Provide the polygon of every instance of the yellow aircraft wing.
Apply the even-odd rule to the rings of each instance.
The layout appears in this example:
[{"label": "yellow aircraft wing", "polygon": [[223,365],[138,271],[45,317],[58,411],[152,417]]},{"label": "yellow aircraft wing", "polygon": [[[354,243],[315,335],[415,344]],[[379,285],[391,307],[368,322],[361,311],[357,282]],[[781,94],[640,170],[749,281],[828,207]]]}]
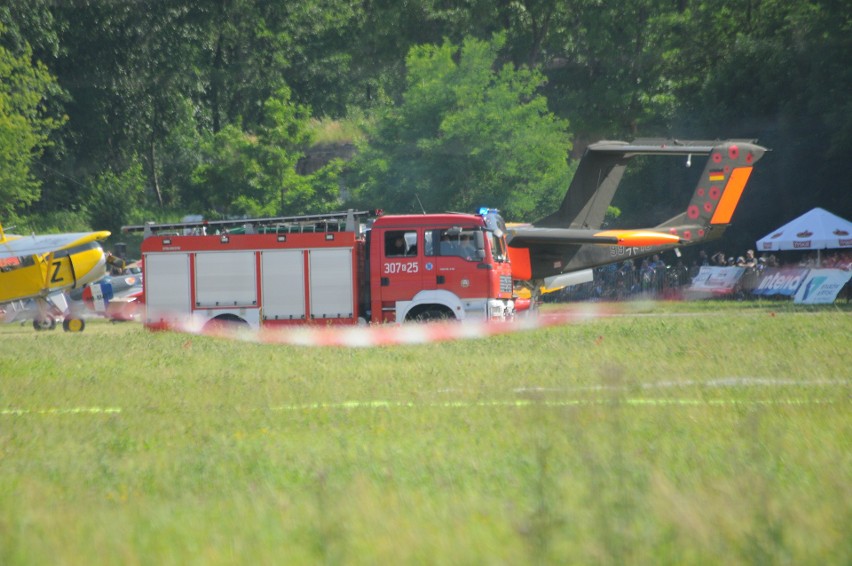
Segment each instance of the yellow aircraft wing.
[{"label": "yellow aircraft wing", "polygon": [[23,236],[11,234],[0,235],[0,259],[13,258],[45,254],[64,250],[107,238],[110,234],[109,230],[90,232]]}]

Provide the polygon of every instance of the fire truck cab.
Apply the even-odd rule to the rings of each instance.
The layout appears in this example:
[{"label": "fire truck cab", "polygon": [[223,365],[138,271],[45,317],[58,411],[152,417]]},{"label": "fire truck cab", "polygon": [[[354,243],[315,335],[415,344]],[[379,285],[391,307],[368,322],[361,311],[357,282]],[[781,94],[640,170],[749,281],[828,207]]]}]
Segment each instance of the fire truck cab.
[{"label": "fire truck cab", "polygon": [[366,224],[359,221],[368,213],[351,211],[324,215],[134,226],[124,227],[124,232],[145,231],[145,238],[141,246],[144,279],[145,324],[150,327],[168,327],[172,322],[189,318],[204,325],[211,323],[237,323],[257,328],[265,325],[378,323],[446,319],[506,319],[514,315],[512,277],[505,238],[505,226],[497,211],[485,210],[478,214],[437,214],[381,216]]},{"label": "fire truck cab", "polygon": [[443,214],[383,216],[375,220],[367,237],[370,289],[369,319],[380,322],[443,319],[475,319],[484,320],[509,318],[513,315],[512,278],[502,223],[495,211],[483,215]]}]

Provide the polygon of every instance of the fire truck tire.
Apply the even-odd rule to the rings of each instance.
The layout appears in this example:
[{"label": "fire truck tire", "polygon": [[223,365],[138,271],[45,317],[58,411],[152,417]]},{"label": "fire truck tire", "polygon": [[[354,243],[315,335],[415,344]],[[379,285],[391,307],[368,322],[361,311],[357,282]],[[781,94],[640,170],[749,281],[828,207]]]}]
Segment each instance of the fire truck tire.
[{"label": "fire truck tire", "polygon": [[449,308],[441,305],[422,305],[413,309],[406,317],[406,321],[411,322],[431,322],[438,321],[455,320],[455,316]]},{"label": "fire truck tire", "polygon": [[234,330],[240,328],[249,327],[248,323],[243,319],[233,314],[225,314],[216,317],[208,321],[204,326],[204,331],[209,332],[213,332],[223,330]]}]

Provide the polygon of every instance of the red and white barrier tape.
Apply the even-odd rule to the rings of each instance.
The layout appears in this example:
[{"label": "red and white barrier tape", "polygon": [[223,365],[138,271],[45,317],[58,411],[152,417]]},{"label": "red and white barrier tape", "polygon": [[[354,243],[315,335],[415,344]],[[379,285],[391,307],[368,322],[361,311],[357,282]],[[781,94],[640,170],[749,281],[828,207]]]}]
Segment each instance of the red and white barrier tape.
[{"label": "red and white barrier tape", "polygon": [[505,322],[446,322],[345,326],[325,326],[318,323],[298,326],[266,326],[258,330],[224,325],[210,327],[203,321],[192,319],[169,322],[164,329],[194,334],[200,334],[257,343],[302,346],[322,346],[358,348],[399,345],[413,345],[455,340],[476,339],[534,329],[585,322],[622,312],[611,305],[582,304],[572,309],[546,313]]}]

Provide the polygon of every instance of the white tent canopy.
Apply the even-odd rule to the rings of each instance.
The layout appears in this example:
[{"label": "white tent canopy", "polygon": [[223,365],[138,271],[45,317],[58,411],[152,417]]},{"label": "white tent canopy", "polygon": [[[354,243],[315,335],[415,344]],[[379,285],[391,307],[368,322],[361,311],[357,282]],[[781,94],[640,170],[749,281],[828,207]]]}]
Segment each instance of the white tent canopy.
[{"label": "white tent canopy", "polygon": [[802,251],[809,250],[852,248],[852,223],[821,208],[815,208],[810,211],[782,226],[756,242],[756,249],[760,252],[792,250]]}]

